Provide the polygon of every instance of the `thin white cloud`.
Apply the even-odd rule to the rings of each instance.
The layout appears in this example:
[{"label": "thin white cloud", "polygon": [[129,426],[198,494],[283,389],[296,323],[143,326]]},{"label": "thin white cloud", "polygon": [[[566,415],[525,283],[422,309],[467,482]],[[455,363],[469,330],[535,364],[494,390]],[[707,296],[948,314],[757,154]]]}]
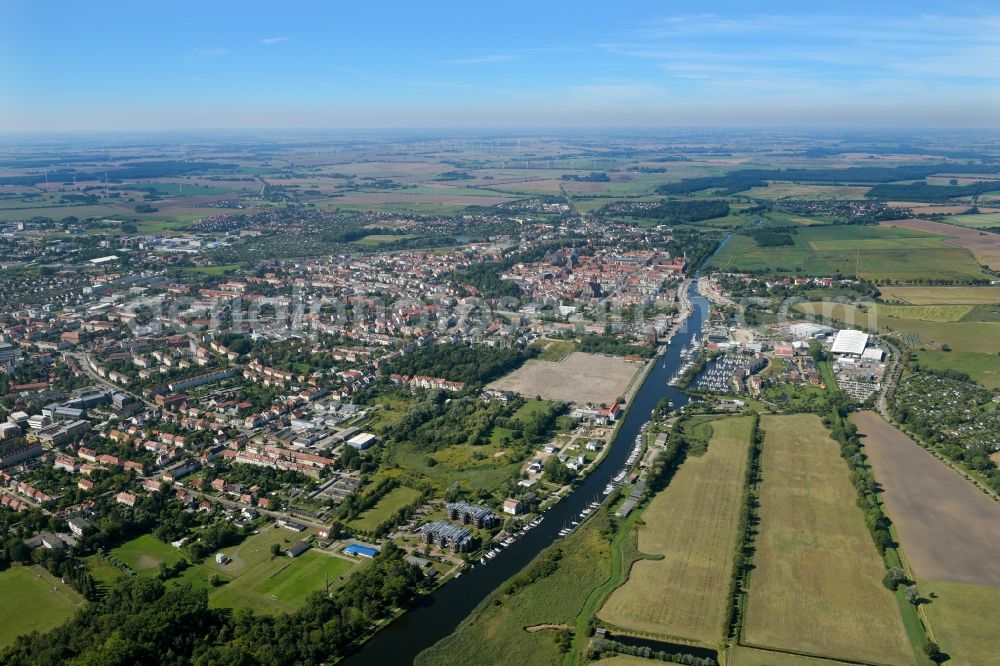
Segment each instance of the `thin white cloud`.
[{"label": "thin white cloud", "polygon": [[259,40],[261,44],[268,46],[276,44],[287,41],[291,39],[291,37],[283,36],[276,37],[264,37]]},{"label": "thin white cloud", "polygon": [[203,60],[217,58],[226,55],[230,53],[229,49],[223,48],[204,48],[194,53],[186,55],[185,58],[191,60]]},{"label": "thin white cloud", "polygon": [[517,59],[514,55],[498,54],[487,55],[456,59],[451,59],[440,61],[445,64],[460,64],[458,65],[492,63],[509,61]]}]

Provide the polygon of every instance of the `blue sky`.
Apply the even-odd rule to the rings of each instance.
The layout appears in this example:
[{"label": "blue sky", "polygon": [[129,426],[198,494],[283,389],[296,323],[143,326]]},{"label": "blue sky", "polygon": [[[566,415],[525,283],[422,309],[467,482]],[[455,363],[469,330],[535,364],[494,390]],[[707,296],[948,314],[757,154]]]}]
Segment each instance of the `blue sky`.
[{"label": "blue sky", "polygon": [[254,1],[84,2],[0,0],[0,131],[104,129],[440,127],[669,126],[813,126],[996,127],[1000,122],[1000,3],[882,2],[675,2],[341,2]]}]

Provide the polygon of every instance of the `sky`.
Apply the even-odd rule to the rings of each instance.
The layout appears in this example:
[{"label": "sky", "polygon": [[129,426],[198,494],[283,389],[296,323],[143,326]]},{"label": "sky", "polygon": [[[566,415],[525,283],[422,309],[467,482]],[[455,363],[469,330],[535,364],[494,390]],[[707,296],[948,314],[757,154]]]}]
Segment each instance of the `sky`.
[{"label": "sky", "polygon": [[128,1],[0,0],[0,132],[48,131],[295,128],[804,127],[996,128],[1000,123],[1000,2],[732,2],[548,1],[460,2],[199,0],[162,3]]}]

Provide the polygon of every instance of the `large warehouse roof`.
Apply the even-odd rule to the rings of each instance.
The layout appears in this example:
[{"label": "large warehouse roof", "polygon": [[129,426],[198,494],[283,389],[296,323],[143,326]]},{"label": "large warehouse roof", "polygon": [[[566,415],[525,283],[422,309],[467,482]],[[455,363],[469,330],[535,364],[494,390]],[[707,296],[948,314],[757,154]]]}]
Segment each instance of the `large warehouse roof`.
[{"label": "large warehouse roof", "polygon": [[831,351],[837,354],[842,354],[861,355],[864,351],[867,345],[869,335],[861,331],[848,329],[839,331],[834,340]]}]

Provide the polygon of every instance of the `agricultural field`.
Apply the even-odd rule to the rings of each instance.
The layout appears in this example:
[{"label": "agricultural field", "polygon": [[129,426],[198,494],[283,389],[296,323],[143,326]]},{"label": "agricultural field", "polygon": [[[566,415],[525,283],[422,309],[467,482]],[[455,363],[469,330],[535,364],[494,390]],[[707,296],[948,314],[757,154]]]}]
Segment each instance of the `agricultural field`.
[{"label": "agricultural field", "polygon": [[948,663],[967,665],[991,663],[1000,649],[1000,638],[991,619],[1000,615],[1000,567],[995,554],[1000,551],[1000,505],[983,494],[874,412],[860,412],[852,417],[863,437],[864,446],[876,477],[884,489],[882,497],[908,562],[916,577],[921,596],[929,600],[923,606],[937,641],[952,658]]},{"label": "agricultural field", "polygon": [[979,229],[1000,228],[1000,213],[980,213],[982,214],[964,215],[957,215],[946,218],[946,222],[957,225],[974,229]]},{"label": "agricultural field", "polygon": [[[419,655],[415,662],[420,666],[463,664],[519,664],[525,666],[550,666],[561,662],[562,656],[555,640],[558,633],[573,626],[591,591],[607,580],[611,573],[609,541],[604,532],[610,527],[607,512],[602,510],[571,535],[545,550],[522,571],[491,594],[452,634]],[[551,557],[558,551],[560,558]]]},{"label": "agricultural field", "polygon": [[973,254],[977,262],[994,270],[1000,269],[1000,235],[988,232],[927,220],[901,220],[880,223],[880,228],[887,227],[891,228],[924,231],[944,236],[944,241],[948,244],[966,249]]},{"label": "agricultural field", "polygon": [[947,304],[993,304],[1000,303],[1000,287],[996,286],[962,287],[925,287],[885,286],[880,288],[881,298],[887,301],[900,301],[907,304],[918,305]]},{"label": "agricultural field", "polygon": [[881,584],[884,568],[863,520],[845,462],[840,458],[838,445],[827,435],[818,416],[809,413],[784,416],[763,416],[760,423],[765,433],[763,445],[758,536],[749,587],[741,643],[750,646],[798,652],[814,656],[906,665],[915,663],[894,596]]},{"label": "agricultural field", "polygon": [[72,616],[76,608],[86,603],[81,595],[40,566],[22,566],[16,565],[0,573],[0,597],[3,601],[5,611],[3,620],[0,624],[0,648],[13,643],[17,636],[35,631],[44,632],[59,626]]},{"label": "agricultural field", "polygon": [[700,423],[697,428],[711,432],[706,453],[698,456],[689,456],[666,488],[655,496],[643,512],[638,532],[638,550],[663,559],[642,559],[633,565],[626,583],[613,592],[598,613],[599,618],[627,633],[631,631],[669,638],[681,638],[715,646],[725,638],[724,619],[734,554],[739,536],[737,528],[741,508],[743,484],[753,421],[751,417],[732,417]]},{"label": "agricultural field", "polygon": [[727,662],[730,666],[822,666],[845,665],[850,663],[833,659],[825,659],[774,651],[757,649],[737,645],[733,647]]},{"label": "agricultural field", "polygon": [[919,282],[932,279],[962,281],[990,278],[980,267],[979,263],[967,249],[947,243],[945,236],[912,229],[850,225],[803,227],[792,235],[793,245],[762,247],[751,236],[735,235],[713,259],[710,266],[722,270],[749,271],[764,271],[776,274],[818,275],[827,276],[839,273],[846,276],[858,275],[868,280],[891,280],[903,282]]},{"label": "agricultural field", "polygon": [[1000,505],[965,481],[933,456],[875,413],[866,411],[853,415],[852,419],[858,427],[875,476],[884,489],[883,500],[913,571],[921,579],[997,587],[1000,596],[1000,563],[995,556],[1000,550]]},{"label": "agricultural field", "polygon": [[559,362],[531,359],[515,371],[489,384],[487,388],[511,391],[527,396],[540,396],[545,399],[588,404],[613,403],[617,397],[622,396],[641,367],[640,365],[617,357],[579,352],[572,352]]},{"label": "agricultural field", "polygon": [[[876,325],[879,333],[900,333],[911,343],[933,347],[948,345],[952,350],[994,355],[997,351],[996,339],[1000,339],[1000,322],[990,321],[934,321],[912,318],[903,318],[882,314],[881,305],[870,306],[864,309],[852,304],[818,303],[800,303],[795,306],[795,310],[821,316],[832,322],[837,322],[860,328],[870,328]],[[954,306],[925,306],[944,308],[939,313],[948,312]]]},{"label": "agricultural field", "polygon": [[778,200],[783,199],[833,200],[863,199],[870,188],[865,186],[812,185],[787,182],[771,181],[764,187],[754,187],[739,194],[758,199]]},{"label": "agricultural field", "polygon": [[377,501],[375,505],[362,513],[354,520],[347,524],[353,529],[364,531],[371,531],[402,508],[416,501],[421,495],[420,491],[403,486],[393,489]]}]

